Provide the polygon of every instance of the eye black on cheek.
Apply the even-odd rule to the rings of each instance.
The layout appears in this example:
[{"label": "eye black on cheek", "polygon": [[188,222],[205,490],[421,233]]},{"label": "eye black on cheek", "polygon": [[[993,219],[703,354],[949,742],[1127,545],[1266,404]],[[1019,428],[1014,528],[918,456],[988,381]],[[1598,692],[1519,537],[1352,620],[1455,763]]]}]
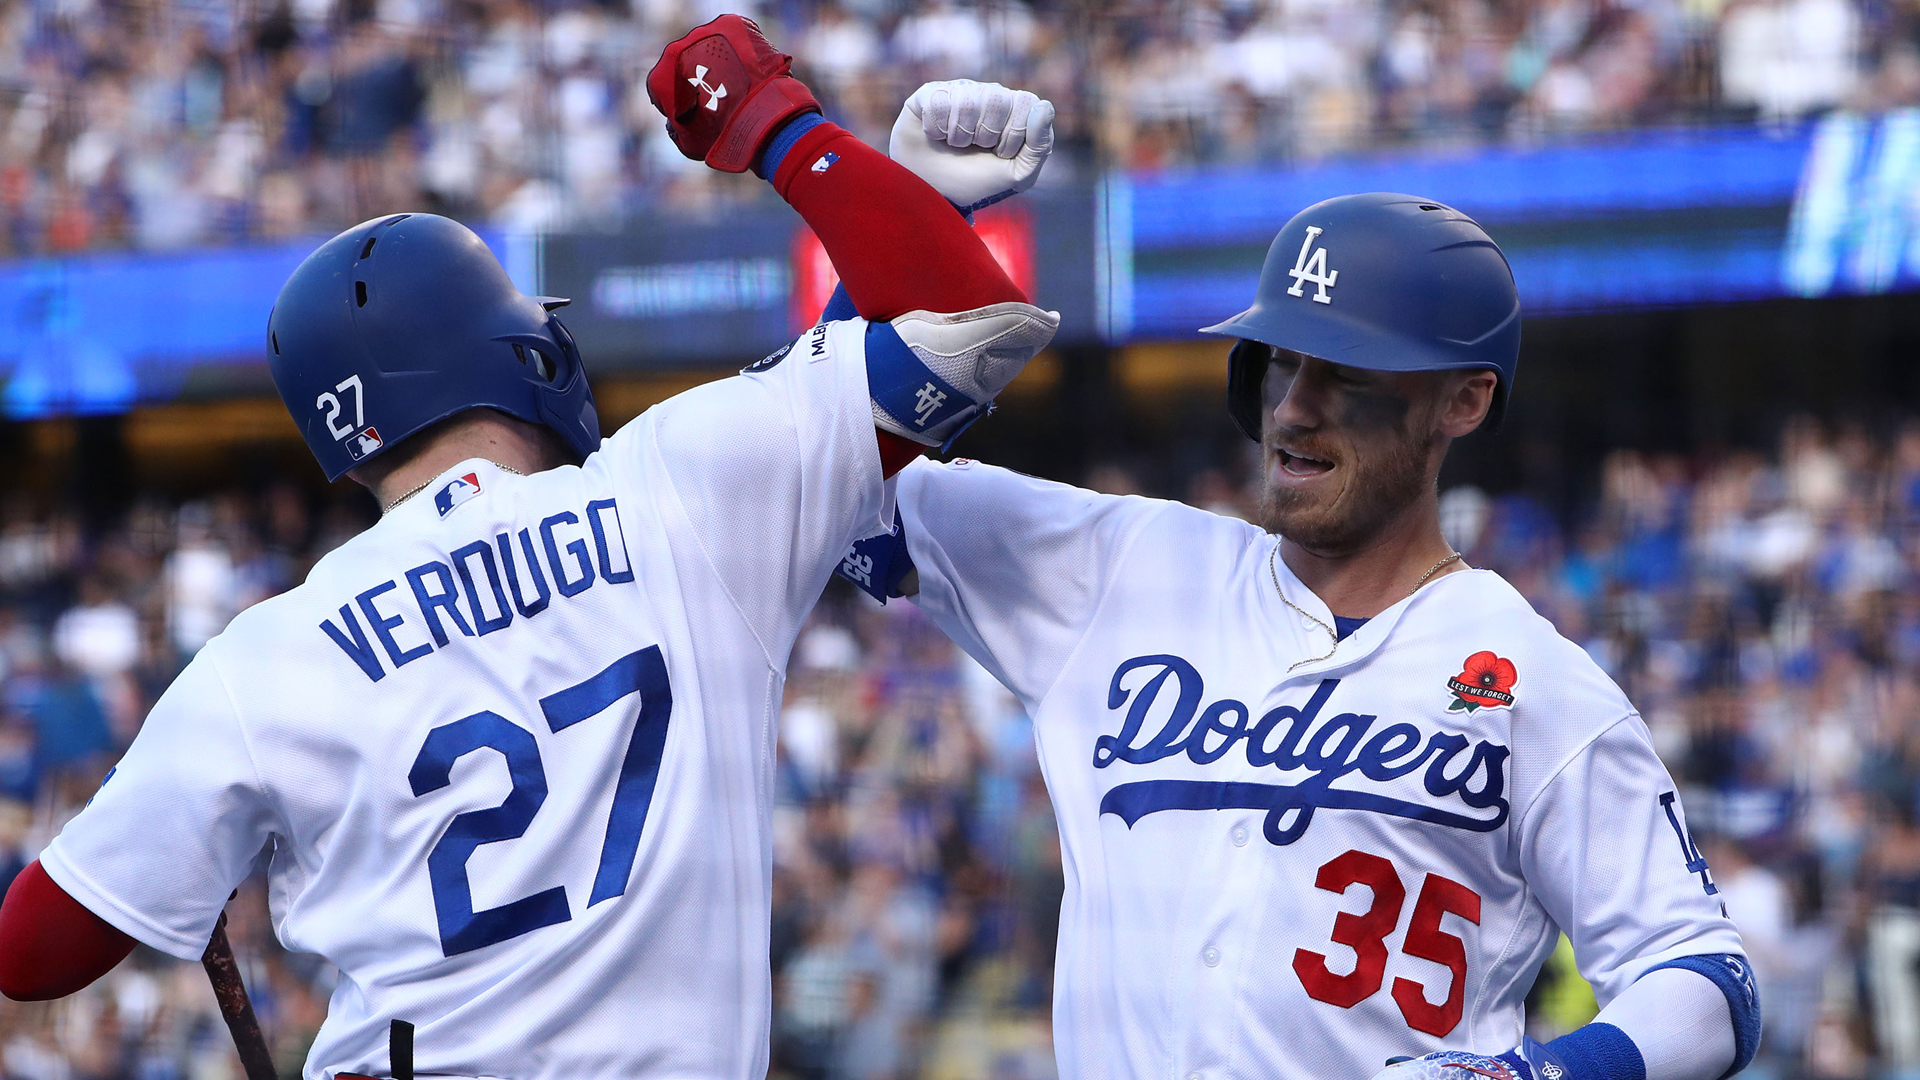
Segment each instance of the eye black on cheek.
[{"label": "eye black on cheek", "polygon": [[1411,409],[1411,399],[1382,390],[1346,387],[1342,395],[1341,419],[1344,425],[1356,430],[1397,430],[1402,426]]},{"label": "eye black on cheek", "polygon": [[1283,368],[1279,362],[1270,363],[1262,384],[1262,407],[1270,411],[1286,396],[1297,371],[1292,368]]}]

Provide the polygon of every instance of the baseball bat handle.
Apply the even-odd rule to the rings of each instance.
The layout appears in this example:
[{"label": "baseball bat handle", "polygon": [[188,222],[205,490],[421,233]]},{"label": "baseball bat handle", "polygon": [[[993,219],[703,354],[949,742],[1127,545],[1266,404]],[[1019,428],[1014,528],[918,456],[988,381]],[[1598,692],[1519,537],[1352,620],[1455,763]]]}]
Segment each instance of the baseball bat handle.
[{"label": "baseball bat handle", "polygon": [[270,1052],[251,1004],[226,932],[226,916],[223,911],[217,923],[202,961],[211,983],[222,1015],[234,1040],[247,1080],[277,1080]]}]

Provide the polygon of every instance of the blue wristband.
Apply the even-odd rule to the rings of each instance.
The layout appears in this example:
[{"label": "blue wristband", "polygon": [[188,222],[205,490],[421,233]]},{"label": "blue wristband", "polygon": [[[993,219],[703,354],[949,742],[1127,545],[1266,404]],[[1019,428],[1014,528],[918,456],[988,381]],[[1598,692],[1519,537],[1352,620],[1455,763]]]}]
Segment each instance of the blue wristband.
[{"label": "blue wristband", "polygon": [[1538,1080],[1647,1080],[1644,1059],[1639,1049],[1621,1029],[1610,1023],[1594,1022],[1543,1045],[1529,1039],[1523,1040],[1519,1051],[1532,1067]]},{"label": "blue wristband", "polygon": [[769,181],[776,173],[785,156],[807,132],[827,121],[820,113],[807,111],[786,122],[763,149],[753,166],[754,174]]}]

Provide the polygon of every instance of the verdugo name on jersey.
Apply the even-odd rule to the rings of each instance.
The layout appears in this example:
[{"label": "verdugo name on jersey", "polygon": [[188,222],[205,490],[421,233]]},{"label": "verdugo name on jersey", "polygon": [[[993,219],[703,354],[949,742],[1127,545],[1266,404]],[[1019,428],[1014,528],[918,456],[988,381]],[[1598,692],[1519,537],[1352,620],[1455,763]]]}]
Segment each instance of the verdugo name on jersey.
[{"label": "verdugo name on jersey", "polygon": [[600,582],[622,584],[635,581],[615,498],[589,501],[581,514],[566,510],[545,517],[537,526],[475,540],[357,593],[339,607],[339,622],[325,618],[318,627],[375,683],[388,675],[382,652],[395,670],[452,643],[449,626],[462,637],[482,636],[509,627],[516,617],[530,618],[546,610],[555,598],[572,599]]}]

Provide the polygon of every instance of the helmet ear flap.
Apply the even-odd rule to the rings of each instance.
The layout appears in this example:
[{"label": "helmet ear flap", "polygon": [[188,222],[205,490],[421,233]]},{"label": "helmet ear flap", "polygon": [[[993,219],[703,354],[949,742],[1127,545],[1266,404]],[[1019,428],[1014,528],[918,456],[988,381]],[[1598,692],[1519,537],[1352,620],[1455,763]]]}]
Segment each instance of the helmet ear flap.
[{"label": "helmet ear flap", "polygon": [[563,361],[562,352],[545,335],[522,333],[498,335],[493,340],[509,345],[524,374],[541,383],[554,384],[562,378],[561,365]]},{"label": "helmet ear flap", "polygon": [[1272,355],[1272,347],[1258,341],[1239,339],[1229,353],[1228,367],[1227,410],[1237,428],[1249,439],[1259,443],[1262,429],[1261,399],[1264,380]]},{"label": "helmet ear flap", "polygon": [[549,333],[562,352],[562,364],[555,381],[564,384],[577,373],[583,372],[584,363],[574,338],[557,316],[552,314],[552,308],[549,308],[547,327]]},{"label": "helmet ear flap", "polygon": [[568,411],[572,401],[571,392],[576,384],[584,387],[586,378],[585,363],[574,338],[558,317],[552,313],[553,305],[548,307],[547,331],[552,344],[557,345],[560,356],[552,382],[559,394],[542,396],[539,407],[542,413],[549,416],[549,424],[568,436],[569,442],[576,454],[583,460],[598,448],[601,438],[598,415],[590,394],[581,397],[577,415],[559,415]]}]

